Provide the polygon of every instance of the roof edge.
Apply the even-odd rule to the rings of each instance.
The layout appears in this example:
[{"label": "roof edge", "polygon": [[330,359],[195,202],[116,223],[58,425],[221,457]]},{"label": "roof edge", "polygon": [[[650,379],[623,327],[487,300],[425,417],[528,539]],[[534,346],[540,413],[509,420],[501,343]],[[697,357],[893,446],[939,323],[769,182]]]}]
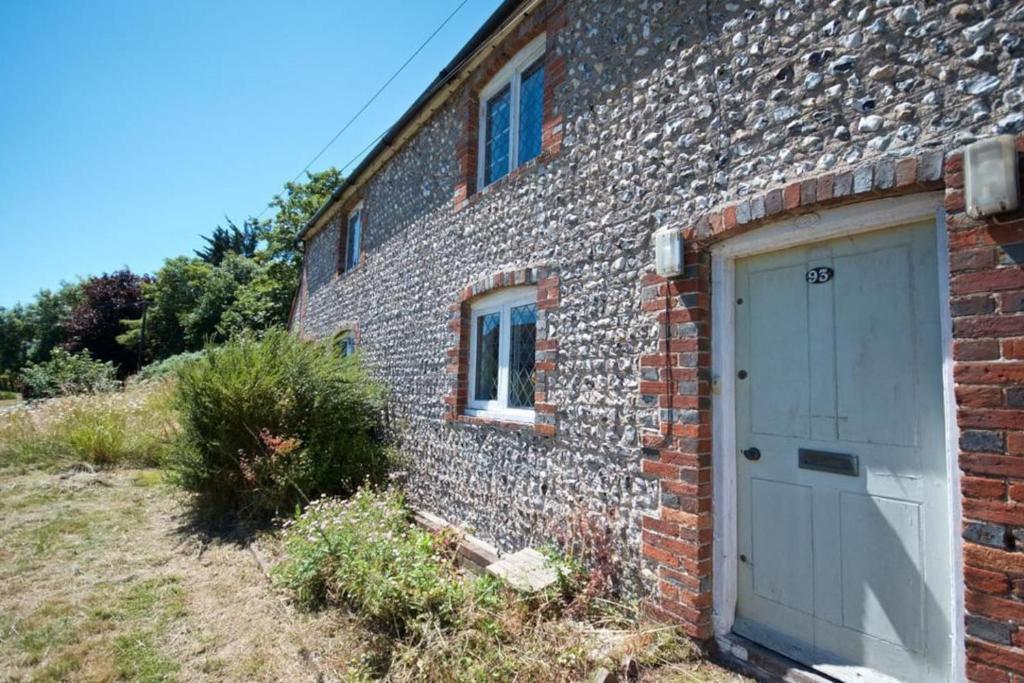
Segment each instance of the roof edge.
[{"label": "roof edge", "polygon": [[372,165],[380,154],[391,147],[396,137],[422,110],[427,104],[448,82],[452,76],[459,73],[467,60],[505,23],[526,0],[504,0],[501,4],[482,25],[405,112],[387,131],[380,140],[352,172],[343,181],[300,231],[297,240],[305,240],[313,229],[341,198],[345,191],[355,184],[360,175]]}]

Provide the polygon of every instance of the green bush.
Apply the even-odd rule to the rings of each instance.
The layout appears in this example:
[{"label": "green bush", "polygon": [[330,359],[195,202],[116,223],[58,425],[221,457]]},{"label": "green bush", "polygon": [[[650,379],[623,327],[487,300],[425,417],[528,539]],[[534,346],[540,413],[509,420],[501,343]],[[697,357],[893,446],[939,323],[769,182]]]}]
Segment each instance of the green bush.
[{"label": "green bush", "polygon": [[[362,489],[349,500],[324,498],[313,502],[294,520],[285,524],[282,561],[273,569],[275,583],[291,590],[305,607],[344,606],[364,619],[372,634],[364,648],[370,655],[353,667],[365,680],[387,680],[396,682],[555,681],[583,680],[598,664],[616,668],[623,655],[643,655],[645,665],[684,660],[691,654],[674,628],[640,628],[635,611],[602,601],[602,608],[582,613],[573,609],[577,596],[564,594],[558,587],[530,596],[517,593],[489,575],[477,576],[462,572],[457,563],[457,539],[451,532],[433,533],[413,525],[399,493]],[[596,626],[612,626],[624,636],[618,647],[595,637]],[[551,559],[556,569],[563,570],[561,557]]]},{"label": "green bush", "polygon": [[0,390],[0,401],[13,401],[20,400],[21,396],[19,392]]},{"label": "green bush", "polygon": [[306,342],[281,330],[272,330],[260,339],[244,336],[206,352],[203,357],[179,369],[176,396],[182,432],[179,447],[169,462],[174,477],[183,487],[197,493],[201,509],[211,513],[259,519],[287,510],[324,493],[350,493],[366,480],[381,481],[386,474],[389,452],[374,435],[384,405],[382,389],[370,380],[357,357],[341,358],[327,343]]},{"label": "green bush", "polygon": [[145,366],[136,374],[130,379],[134,382],[142,382],[165,377],[169,375],[176,374],[186,365],[202,357],[203,353],[201,350],[196,352],[184,352],[149,364]]},{"label": "green bush", "polygon": [[276,576],[279,583],[293,590],[302,604],[310,608],[329,603],[347,603],[375,625],[394,635],[405,635],[411,622],[428,615],[442,624],[452,625],[466,596],[465,584],[455,579],[454,554],[444,538],[409,524],[408,514],[400,495],[392,492],[379,494],[363,488],[349,499],[322,498],[311,503],[286,534],[286,552],[290,560],[277,567]]},{"label": "green bush", "polygon": [[115,369],[113,363],[94,360],[88,350],[73,354],[61,348],[56,348],[48,361],[40,363],[29,363],[22,372],[21,381],[24,387],[26,397],[40,398],[110,391],[118,387]]}]

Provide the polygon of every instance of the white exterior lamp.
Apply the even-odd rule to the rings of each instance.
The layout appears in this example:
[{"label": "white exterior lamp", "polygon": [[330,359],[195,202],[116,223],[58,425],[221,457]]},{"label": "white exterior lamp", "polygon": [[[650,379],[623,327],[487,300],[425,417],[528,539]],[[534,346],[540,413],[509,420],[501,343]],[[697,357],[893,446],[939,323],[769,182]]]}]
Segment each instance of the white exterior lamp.
[{"label": "white exterior lamp", "polygon": [[683,248],[684,242],[682,230],[678,228],[666,228],[658,229],[654,234],[655,258],[656,273],[660,276],[667,278],[680,277],[684,272],[684,265]]},{"label": "white exterior lamp", "polygon": [[972,144],[967,147],[964,154],[964,176],[966,213],[973,218],[980,218],[1016,210],[1020,204],[1018,166],[1015,139],[1013,135],[1003,135],[986,139]]}]

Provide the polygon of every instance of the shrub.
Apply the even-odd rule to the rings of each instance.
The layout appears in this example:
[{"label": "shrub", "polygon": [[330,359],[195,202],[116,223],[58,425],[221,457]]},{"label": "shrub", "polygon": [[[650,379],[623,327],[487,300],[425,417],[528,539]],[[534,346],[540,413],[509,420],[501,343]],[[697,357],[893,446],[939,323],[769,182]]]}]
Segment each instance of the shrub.
[{"label": "shrub", "polygon": [[142,382],[165,377],[169,375],[176,374],[186,365],[202,357],[203,352],[198,351],[196,352],[184,352],[149,364],[145,366],[136,374],[132,376],[131,381],[136,382]]},{"label": "shrub", "polygon": [[20,400],[21,396],[19,393],[12,391],[0,390],[0,401],[13,401]]},{"label": "shrub", "polygon": [[411,622],[428,615],[442,624],[452,624],[466,595],[462,582],[453,580],[455,571],[453,545],[444,543],[446,538],[410,525],[401,496],[392,492],[378,494],[364,488],[349,499],[323,498],[311,503],[286,534],[286,552],[290,559],[277,568],[276,577],[279,583],[295,591],[300,602],[309,608],[329,603],[347,603],[375,625],[396,636],[407,634]]},{"label": "shrub", "polygon": [[[581,681],[597,664],[616,668],[623,655],[645,653],[644,664],[683,660],[690,655],[674,629],[637,628],[636,613],[620,607],[589,611],[592,622],[579,622],[578,596],[563,594],[558,587],[531,597],[514,592],[489,575],[477,576],[463,573],[457,565],[455,537],[450,533],[432,533],[412,525],[400,494],[362,489],[349,500],[321,499],[310,504],[302,514],[285,525],[282,560],[272,572],[276,583],[293,591],[303,606],[343,605],[362,617],[377,635],[366,643],[371,655],[358,671],[365,679],[397,681]],[[614,625],[614,631],[596,635],[601,624]],[[561,558],[553,558],[556,568],[563,570]],[[581,590],[590,584],[581,576]]]},{"label": "shrub", "polygon": [[126,392],[113,392],[101,395],[57,398],[34,406],[16,408],[11,412],[0,416],[0,466],[45,464],[62,465],[74,460],[99,466],[122,465],[147,466],[159,464],[172,443],[176,428],[171,402],[171,385],[167,382],[136,386]]},{"label": "shrub", "polygon": [[87,349],[75,355],[63,349],[58,348],[53,350],[50,360],[40,363],[29,363],[22,372],[21,379],[27,397],[38,398],[110,391],[117,387],[116,372],[112,363],[94,360]]},{"label": "shrub", "polygon": [[258,519],[293,507],[321,494],[353,492],[364,480],[379,481],[386,475],[388,451],[374,435],[383,406],[383,391],[370,380],[357,357],[340,358],[329,344],[304,341],[281,330],[272,330],[259,339],[247,335],[207,351],[203,357],[179,369],[176,398],[182,429],[179,447],[169,462],[176,481],[197,494],[201,510]]}]

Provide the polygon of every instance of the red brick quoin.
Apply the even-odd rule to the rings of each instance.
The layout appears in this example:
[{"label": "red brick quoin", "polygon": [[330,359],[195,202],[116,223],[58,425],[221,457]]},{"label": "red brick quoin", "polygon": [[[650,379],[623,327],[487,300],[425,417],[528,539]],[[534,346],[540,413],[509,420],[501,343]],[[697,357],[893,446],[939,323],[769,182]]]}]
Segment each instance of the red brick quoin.
[{"label": "red brick quoin", "polygon": [[[504,427],[516,429],[531,428],[539,435],[553,437],[557,432],[556,408],[549,395],[549,384],[557,370],[558,341],[547,335],[546,316],[559,305],[559,277],[546,267],[526,267],[497,273],[480,279],[460,290],[458,300],[449,307],[449,329],[455,336],[455,344],[447,353],[447,371],[456,377],[454,390],[444,398],[446,421]],[[531,426],[489,418],[467,415],[465,411],[468,398],[469,366],[472,301],[480,297],[504,288],[535,284],[537,295],[537,325],[535,371],[535,421]]]},{"label": "red brick quoin", "polygon": [[[968,675],[972,680],[1019,681],[1024,671],[1024,576],[1024,213],[975,222],[964,214],[962,152],[945,157],[939,149],[904,158],[875,160],[853,168],[799,180],[726,206],[697,220],[686,232],[685,274],[671,282],[650,273],[643,277],[642,304],[659,322],[659,352],[641,357],[641,398],[645,405],[658,408],[658,426],[644,432],[642,472],[661,483],[660,509],[643,520],[642,555],[658,576],[651,611],[681,624],[692,637],[703,640],[712,637],[712,426],[710,372],[710,244],[794,214],[879,198],[945,188],[945,211],[948,230],[954,367],[961,477],[966,618]],[[1024,137],[1018,139],[1018,151],[1024,154]]]},{"label": "red brick quoin", "polygon": [[540,157],[513,171],[486,189],[502,185],[538,163],[545,163],[560,152],[563,136],[563,118],[557,111],[555,98],[565,79],[566,73],[565,58],[557,51],[557,35],[567,24],[566,8],[562,0],[549,0],[530,14],[484,61],[472,75],[462,93],[458,105],[459,114],[463,121],[462,132],[457,143],[456,154],[459,166],[459,176],[454,193],[454,208],[456,212],[469,205],[472,198],[478,195],[477,181],[478,163],[480,91],[517,52],[542,33],[546,33],[546,51],[544,57],[544,107],[542,125],[542,145]]}]

